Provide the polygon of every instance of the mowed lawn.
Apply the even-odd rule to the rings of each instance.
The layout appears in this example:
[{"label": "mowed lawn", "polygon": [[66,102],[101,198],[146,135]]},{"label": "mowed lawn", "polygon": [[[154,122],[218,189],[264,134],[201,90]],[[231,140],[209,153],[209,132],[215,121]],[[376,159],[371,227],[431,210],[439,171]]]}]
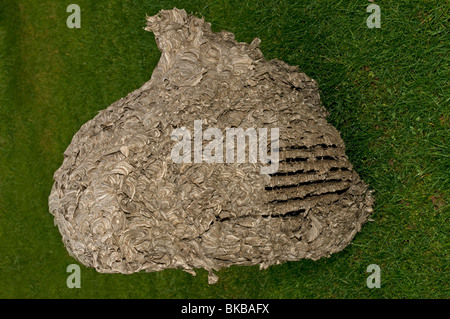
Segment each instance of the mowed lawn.
[{"label": "mowed lawn", "polygon": [[[366,24],[368,1],[268,1],[193,1],[114,0],[108,1],[72,0],[68,1],[0,0],[0,298],[449,298],[449,189],[450,185],[449,118],[449,6],[447,1],[376,1],[381,10],[381,28],[368,28]],[[196,278],[178,269],[128,275],[99,273],[81,265],[81,288],[68,289],[66,266],[79,263],[68,255],[46,203],[53,183],[52,174],[62,163],[64,151],[81,125],[94,117],[97,113],[147,81],[160,57],[153,34],[144,31],[145,17],[173,7],[182,8],[211,22],[214,31],[226,30],[234,33],[237,40],[249,43],[257,36],[262,40],[261,49],[267,59],[280,59],[299,68],[319,83],[322,101],[330,113],[329,121],[339,130],[347,146],[347,153],[356,170],[374,192],[376,201],[372,222],[365,224],[350,246],[329,258],[291,262],[261,270],[257,267],[231,267],[218,272],[219,282],[208,286],[206,270],[198,270]],[[68,29],[66,7],[73,2],[81,7],[81,29]],[[381,270],[381,288],[369,289],[366,284],[367,266],[377,264]]]}]

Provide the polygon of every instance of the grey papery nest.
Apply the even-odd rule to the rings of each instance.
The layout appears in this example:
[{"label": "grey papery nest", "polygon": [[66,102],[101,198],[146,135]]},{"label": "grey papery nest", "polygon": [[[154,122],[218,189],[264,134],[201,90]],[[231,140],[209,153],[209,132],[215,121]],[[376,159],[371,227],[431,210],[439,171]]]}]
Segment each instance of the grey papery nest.
[{"label": "grey papery nest", "polygon": [[[260,41],[256,38],[250,45],[236,42],[230,32],[213,33],[208,22],[175,8],[147,18],[147,30],[153,32],[162,55],[149,81],[140,88],[114,103],[80,128],[65,152],[63,164],[54,174],[54,183],[49,200],[49,206],[69,253],[83,264],[104,273],[129,273],[177,268],[195,274],[194,267],[208,270],[210,284],[218,280],[213,271],[233,265],[259,265],[262,269],[274,264],[306,258],[315,260],[340,251],[348,245],[372,211],[373,199],[367,186],[354,170],[345,153],[344,144],[337,130],[326,121],[327,112],[321,104],[316,82],[286,63],[276,60],[266,61],[258,47]],[[221,131],[225,137],[230,128],[239,128],[247,132],[256,132],[259,155],[266,149],[268,156],[257,161],[250,159],[251,133],[246,137],[246,159],[229,161],[225,151],[231,141],[222,142],[211,135],[204,138],[209,127]],[[186,144],[184,157],[173,157],[174,151],[182,138],[173,132],[190,132],[193,143]],[[204,135],[195,141],[195,123],[200,124]],[[211,161],[211,156],[219,156],[223,148],[223,163]],[[204,149],[203,157],[196,154],[195,143]]]}]

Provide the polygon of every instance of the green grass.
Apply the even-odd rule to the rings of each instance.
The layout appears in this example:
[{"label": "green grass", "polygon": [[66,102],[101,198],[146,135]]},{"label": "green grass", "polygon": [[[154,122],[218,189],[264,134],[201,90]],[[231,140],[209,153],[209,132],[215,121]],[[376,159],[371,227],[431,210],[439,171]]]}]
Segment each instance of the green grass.
[{"label": "green grass", "polygon": [[[66,7],[75,1],[0,0],[0,298],[331,298],[449,298],[449,182],[450,178],[449,121],[449,1],[377,1],[381,8],[381,29],[368,29],[366,23],[368,1],[247,1],[146,1],[142,0],[76,1],[81,8],[81,29],[68,29]],[[330,113],[329,121],[339,129],[347,147],[347,152],[356,170],[375,192],[377,198],[373,222],[366,224],[350,246],[326,260],[290,262],[261,271],[256,267],[233,267],[219,271],[220,281],[215,285],[207,285],[207,271],[199,270],[196,278],[180,270],[128,275],[98,273],[81,266],[81,289],[68,289],[66,267],[76,261],[67,254],[47,205],[54,171],[61,165],[64,151],[79,128],[103,109],[149,79],[159,57],[153,34],[144,31],[145,17],[173,7],[183,8],[210,21],[214,31],[227,30],[235,33],[237,40],[249,43],[256,36],[262,40],[261,49],[267,59],[277,58],[297,66],[320,84],[322,102]],[[366,288],[366,267],[377,263],[381,268],[381,289]]]}]

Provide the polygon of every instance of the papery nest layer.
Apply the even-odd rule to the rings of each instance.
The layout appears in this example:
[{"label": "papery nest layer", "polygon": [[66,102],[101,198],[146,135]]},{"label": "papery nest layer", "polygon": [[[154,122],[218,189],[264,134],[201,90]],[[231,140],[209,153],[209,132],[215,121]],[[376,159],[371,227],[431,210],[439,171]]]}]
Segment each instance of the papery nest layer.
[{"label": "papery nest layer", "polygon": [[[294,67],[278,60],[266,61],[259,48],[259,38],[249,44],[235,42],[232,32],[213,33],[208,22],[175,8],[147,18],[147,30],[154,33],[162,56],[149,81],[140,88],[114,103],[80,128],[65,151],[63,164],[54,174],[54,183],[49,200],[49,206],[68,252],[80,262],[103,273],[129,273],[177,268],[195,274],[194,268],[208,269],[210,284],[218,280],[213,271],[233,265],[259,265],[263,268],[288,261],[295,261],[306,258],[316,260],[342,250],[348,245],[372,212],[373,198],[368,186],[361,180],[346,156],[344,143],[338,131],[326,121],[327,112],[321,104],[317,83]],[[211,127],[225,132],[230,128],[254,128],[279,129],[279,168],[273,174],[261,174],[261,168],[268,163],[193,163],[175,163],[171,153],[177,142],[172,137],[174,130],[184,127],[193,133],[195,121],[201,123],[203,132]],[[206,147],[210,141],[202,139],[202,147]]]}]

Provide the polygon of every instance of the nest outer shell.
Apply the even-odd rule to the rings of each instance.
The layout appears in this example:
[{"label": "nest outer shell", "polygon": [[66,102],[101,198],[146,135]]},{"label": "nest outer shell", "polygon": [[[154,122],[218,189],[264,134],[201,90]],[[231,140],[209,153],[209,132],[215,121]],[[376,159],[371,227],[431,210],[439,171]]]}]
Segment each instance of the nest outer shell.
[{"label": "nest outer shell", "polygon": [[[65,151],[63,164],[54,174],[55,181],[49,199],[49,207],[69,253],[83,264],[103,273],[129,273],[179,268],[195,275],[194,268],[203,268],[209,271],[209,283],[217,282],[217,276],[211,271],[234,265],[259,265],[263,267],[306,258],[315,260],[340,251],[348,245],[372,212],[373,198],[368,187],[358,176],[345,154],[345,146],[337,130],[326,121],[327,112],[321,104],[316,82],[292,66],[278,60],[266,61],[258,47],[260,40],[256,39],[250,44],[236,42],[231,32],[212,33],[209,23],[175,8],[147,18],[146,30],[154,32],[162,56],[149,81],[140,88],[114,103],[80,128]],[[250,128],[279,128],[280,163],[278,173],[271,175],[260,174],[262,163],[193,163],[175,164],[170,155],[175,143],[170,137],[175,128],[186,127],[193,133],[193,122],[201,119],[203,131],[210,127],[219,128],[223,133],[229,127]]]}]

